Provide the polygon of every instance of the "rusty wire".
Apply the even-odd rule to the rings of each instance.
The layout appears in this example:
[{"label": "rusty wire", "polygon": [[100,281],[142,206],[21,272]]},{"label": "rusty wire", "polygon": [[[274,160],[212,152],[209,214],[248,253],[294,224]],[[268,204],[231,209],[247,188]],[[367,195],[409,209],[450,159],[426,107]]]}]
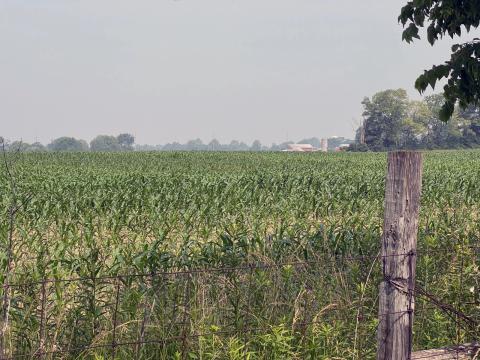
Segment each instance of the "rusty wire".
[{"label": "rusty wire", "polygon": [[[7,287],[16,287],[42,285],[40,331],[40,345],[37,350],[27,354],[15,354],[10,357],[0,358],[1,360],[14,359],[19,359],[32,356],[39,357],[60,353],[69,353],[82,352],[102,348],[110,348],[114,357],[118,348],[124,346],[136,346],[136,352],[138,353],[140,346],[146,344],[164,344],[181,341],[185,352],[188,344],[188,340],[200,337],[217,336],[241,333],[245,334],[255,332],[268,330],[271,326],[257,327],[250,327],[243,325],[241,329],[189,334],[190,330],[187,326],[189,289],[187,285],[185,292],[183,311],[184,326],[181,335],[157,339],[145,339],[142,333],[135,341],[117,342],[116,333],[118,325],[118,320],[117,316],[120,296],[120,280],[129,278],[187,276],[188,281],[191,282],[191,276],[210,273],[223,274],[239,271],[252,271],[257,270],[280,269],[287,266],[298,267],[317,265],[327,265],[329,261],[361,261],[400,256],[407,257],[417,256],[417,253],[408,252],[399,254],[351,256],[337,255],[328,256],[324,258],[307,261],[296,261],[277,263],[269,263],[255,262],[247,263],[234,267],[199,268],[157,272],[110,275],[106,276],[65,278],[61,279],[47,278],[41,280],[21,283],[8,283]],[[103,344],[92,344],[74,348],[63,349],[60,345],[58,349],[45,351],[45,319],[47,314],[45,288],[46,284],[53,283],[83,282],[84,281],[113,281],[116,285],[116,292],[113,319],[112,342]],[[451,305],[440,300],[417,285],[411,286],[406,290],[400,284],[396,284],[392,279],[383,279],[392,283],[399,290],[406,291],[412,299],[414,294],[432,305],[428,307],[424,307],[421,311],[438,309],[446,314],[455,322],[457,329],[465,324],[469,328],[474,328],[479,325],[476,321]],[[380,319],[387,316],[397,315],[401,316],[406,315],[411,319],[414,312],[418,312],[409,301],[408,310],[385,313],[375,315]],[[296,323],[304,326],[315,325],[317,321]],[[147,322],[147,309],[145,309],[144,321]],[[467,248],[479,248],[475,246],[467,246]],[[449,349],[459,349],[458,345]],[[429,356],[424,356],[416,359],[423,359]],[[432,251],[424,253],[435,253]],[[359,317],[363,319],[363,314]]]},{"label": "rusty wire", "polygon": [[[46,278],[39,280],[24,282],[8,282],[7,287],[19,287],[41,285],[44,283],[55,283],[62,282],[64,283],[90,281],[95,280],[103,281],[141,277],[173,276],[192,275],[206,273],[227,273],[239,271],[243,271],[281,268],[287,266],[299,267],[320,264],[325,265],[325,262],[342,261],[361,261],[368,260],[372,261],[380,258],[401,257],[405,257],[414,255],[418,255],[418,251],[414,253],[405,253],[381,255],[380,254],[372,255],[347,256],[343,255],[329,255],[320,259],[310,260],[305,260],[277,263],[271,263],[253,262],[231,267],[215,267],[197,268],[168,271],[156,271],[145,273],[140,273],[122,274],[99,276],[92,278],[91,276],[62,278]],[[443,249],[425,251],[424,254],[429,254],[444,253]],[[466,246],[466,248],[480,249],[480,246]]]}]

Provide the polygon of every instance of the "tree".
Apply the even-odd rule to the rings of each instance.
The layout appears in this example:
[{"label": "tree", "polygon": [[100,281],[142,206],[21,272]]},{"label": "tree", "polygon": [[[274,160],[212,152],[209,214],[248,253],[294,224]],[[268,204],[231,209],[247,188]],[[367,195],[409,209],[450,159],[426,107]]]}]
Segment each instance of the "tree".
[{"label": "tree", "polygon": [[236,140],[233,140],[229,143],[231,144],[226,145],[227,151],[239,151],[240,149],[240,142]]},{"label": "tree", "polygon": [[206,147],[203,143],[201,139],[197,138],[198,139],[190,140],[185,144],[185,150],[192,151],[201,151],[206,149]]},{"label": "tree", "polygon": [[347,149],[348,152],[366,152],[370,150],[366,144],[358,143],[351,143]]},{"label": "tree", "polygon": [[[353,141],[344,137],[332,137],[327,139],[328,143],[328,148],[329,150],[333,150],[343,144],[351,144]],[[358,134],[358,138],[360,138],[360,134]],[[359,128],[358,133],[360,130]]]},{"label": "tree", "polygon": [[133,145],[135,141],[135,139],[133,135],[126,133],[122,133],[117,136],[117,141],[121,149],[121,150],[128,151],[132,151],[133,149]]},{"label": "tree", "polygon": [[244,142],[240,142],[238,148],[239,151],[249,151],[250,147]]},{"label": "tree", "polygon": [[182,145],[181,144],[177,142],[172,142],[174,143],[168,143],[163,146],[161,150],[166,151],[177,151],[184,150]]},{"label": "tree", "polygon": [[[435,89],[436,82],[444,78],[449,79],[444,87],[444,101],[439,111],[439,118],[443,121],[448,121],[454,113],[457,100],[461,108],[465,109],[469,105],[478,105],[480,98],[480,39],[474,39],[473,41],[453,46],[450,60],[441,65],[434,66],[418,77],[414,85],[421,94],[430,86]],[[477,28],[480,23],[480,1],[476,0],[449,1],[441,0],[414,0],[407,3],[401,10],[399,20],[405,28],[403,32],[402,39],[409,43],[416,39],[420,39],[419,28],[427,27],[427,40],[432,46],[438,40],[447,35],[453,38],[462,34],[462,28],[468,33],[472,28]]]},{"label": "tree", "polygon": [[[283,142],[278,145],[275,150],[285,150],[289,148],[289,145],[295,143],[292,141],[285,141],[287,142]],[[273,145],[272,146],[273,148]]]},{"label": "tree", "polygon": [[25,152],[30,150],[30,146],[29,144],[22,141],[14,141],[8,145],[8,150],[14,152]]},{"label": "tree", "polygon": [[52,151],[71,151],[69,152],[78,151],[89,151],[88,144],[83,140],[78,140],[72,137],[61,137],[56,139],[55,139],[49,144],[48,144],[47,148]]},{"label": "tree", "polygon": [[443,96],[439,94],[429,96],[425,97],[424,102],[430,113],[430,118],[428,119],[427,132],[422,142],[423,147],[430,148],[455,148],[462,147],[464,143],[462,138],[463,136],[462,126],[463,121],[456,110],[452,115],[450,121],[447,123],[441,120],[439,114],[444,102]]},{"label": "tree", "polygon": [[431,118],[431,112],[427,105],[424,101],[410,101],[406,115],[406,117],[402,120],[400,138],[400,143],[403,148],[414,149],[422,146],[422,141],[428,133],[428,125]]},{"label": "tree", "polygon": [[221,146],[220,142],[216,139],[212,139],[209,143],[208,146],[208,150],[213,151],[217,151],[221,150]]},{"label": "tree", "polygon": [[[425,97],[422,101],[410,101],[403,90],[387,90],[375,94],[371,99],[365,98],[363,102],[365,110],[363,115],[365,119],[363,125],[365,136],[365,144],[368,150],[381,151],[392,149],[441,148],[449,149],[453,148],[480,147],[480,111],[478,107],[470,106],[465,109],[456,106],[449,121],[445,122],[440,119],[439,114],[444,102],[443,94],[437,94]],[[356,144],[350,147],[349,151],[366,151],[365,147],[361,146],[360,135],[361,128],[358,128],[356,138]]]},{"label": "tree", "polygon": [[47,150],[45,146],[39,142],[35,142],[29,146],[28,151],[37,152],[42,152]]},{"label": "tree", "polygon": [[93,151],[99,152],[118,151],[122,150],[121,146],[118,141],[116,137],[112,136],[104,135],[100,135],[96,137],[90,142],[90,149]]},{"label": "tree", "polygon": [[259,140],[255,140],[252,144],[250,148],[251,151],[261,151],[262,149],[262,145],[260,141]]},{"label": "tree", "polygon": [[276,151],[283,150],[279,148],[281,147],[275,143],[272,143],[270,147],[270,151]]},{"label": "tree", "polygon": [[364,112],[365,142],[370,149],[376,151],[386,150],[401,147],[401,131],[402,123],[407,112],[409,101],[406,91],[401,88],[396,90],[388,90],[382,91],[374,95],[371,99],[365,98],[362,103],[364,107]]},{"label": "tree", "polygon": [[471,105],[464,109],[459,109],[459,116],[467,121],[468,121],[468,126],[464,130],[465,143],[466,142],[468,146],[475,146],[480,144],[480,108]]}]

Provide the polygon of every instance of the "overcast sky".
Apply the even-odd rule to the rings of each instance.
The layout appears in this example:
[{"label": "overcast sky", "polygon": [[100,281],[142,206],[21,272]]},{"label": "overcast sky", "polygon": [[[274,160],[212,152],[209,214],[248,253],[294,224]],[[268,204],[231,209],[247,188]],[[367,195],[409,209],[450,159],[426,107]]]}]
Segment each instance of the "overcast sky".
[{"label": "overcast sky", "polygon": [[451,41],[445,40],[432,48],[424,41],[409,45],[401,41],[401,26],[396,23],[399,11],[405,0],[67,0],[0,0],[0,134],[7,138],[48,143],[51,139],[65,135],[91,140],[95,135],[129,132],[136,136],[137,143],[160,144],[199,137],[206,142],[214,137],[225,143],[235,139],[251,142],[256,138],[267,144],[306,137],[353,136],[354,119],[361,119],[361,99],[383,89],[404,87],[412,97],[418,97],[413,88],[414,79],[423,70],[448,58]]}]

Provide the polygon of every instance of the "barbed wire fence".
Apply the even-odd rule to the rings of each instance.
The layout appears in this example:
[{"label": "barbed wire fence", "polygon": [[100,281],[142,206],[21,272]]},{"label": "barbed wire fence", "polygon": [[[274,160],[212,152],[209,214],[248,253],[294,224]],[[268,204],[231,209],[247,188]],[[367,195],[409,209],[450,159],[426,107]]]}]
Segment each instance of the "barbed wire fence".
[{"label": "barbed wire fence", "polygon": [[[239,336],[248,342],[248,334],[268,333],[278,322],[259,326],[250,324],[246,319],[251,311],[251,297],[255,286],[252,282],[265,277],[285,283],[302,279],[296,293],[308,290],[310,279],[322,273],[325,277],[325,269],[330,268],[332,271],[347,264],[360,263],[367,265],[383,260],[381,255],[347,256],[338,255],[309,261],[299,261],[276,263],[253,262],[233,267],[183,269],[174,271],[164,271],[152,273],[137,273],[100,276],[96,278],[77,277],[73,278],[49,278],[26,282],[14,282],[6,284],[11,291],[11,299],[21,297],[21,293],[29,291],[37,295],[30,305],[36,308],[36,317],[38,325],[38,340],[29,353],[18,353],[12,352],[2,359],[16,359],[66,354],[75,355],[101,350],[113,359],[120,348],[130,347],[137,356],[145,345],[156,345],[163,349],[174,343],[182,350],[182,358],[186,358],[190,341],[210,337]],[[56,287],[73,285],[75,291],[81,291],[82,283],[95,284],[99,295],[97,300],[106,312],[101,317],[111,319],[111,329],[97,328],[98,333],[108,334],[109,339],[102,341],[94,338],[90,344],[64,344],[53,341],[49,336],[50,302]],[[437,310],[449,318],[456,327],[456,333],[461,331],[474,337],[480,329],[478,318],[473,317],[438,298],[417,285],[414,290],[416,301],[421,301],[425,306],[419,309],[377,314],[375,307],[366,310],[362,304],[341,304],[337,303],[323,304],[333,322],[336,313],[353,314],[352,321],[369,322],[391,315],[399,316],[416,314]],[[189,328],[195,321],[189,307],[194,303],[198,304],[198,295],[191,291],[196,287],[216,295],[202,301],[210,302],[210,308],[216,308],[218,322],[210,322],[210,330],[201,332]],[[244,302],[243,317],[241,323],[233,324],[226,321],[229,317],[221,307],[229,284],[224,281],[228,279],[241,279],[240,289],[249,289],[242,298]],[[149,305],[145,304],[141,319],[128,318],[126,322],[122,322],[124,309],[129,292],[140,285],[146,286],[142,294],[152,294]],[[164,333],[177,333],[171,336],[149,338],[145,331],[150,325],[155,326],[149,318],[155,306],[155,298],[158,302],[157,306],[171,310],[170,316],[163,311],[163,326],[170,329]],[[308,327],[328,322],[328,319],[318,319],[310,315],[308,319],[291,317],[289,327],[300,334]],[[126,323],[140,323],[138,329],[136,338],[125,339],[122,330]],[[296,280],[292,277],[287,280],[281,277],[285,269],[289,269],[299,276]],[[465,248],[475,256],[480,257],[480,247],[470,246]],[[295,305],[291,304],[283,314],[291,313]],[[282,307],[273,303],[268,303],[267,308]],[[424,252],[430,255],[438,255],[441,251]],[[210,290],[205,284],[205,280],[209,280]],[[457,352],[464,344],[457,344]],[[404,257],[405,253],[391,256]],[[261,307],[260,312],[264,312],[266,307]],[[166,298],[171,290],[169,302]],[[108,302],[103,298],[107,294]],[[283,319],[277,316],[275,320]]]}]

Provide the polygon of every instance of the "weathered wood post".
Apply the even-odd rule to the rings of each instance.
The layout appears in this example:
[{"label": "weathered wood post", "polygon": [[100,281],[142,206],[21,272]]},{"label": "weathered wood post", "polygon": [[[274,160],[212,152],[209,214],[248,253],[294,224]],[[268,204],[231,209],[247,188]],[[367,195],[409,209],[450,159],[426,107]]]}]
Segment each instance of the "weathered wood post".
[{"label": "weathered wood post", "polygon": [[413,296],[415,280],[416,250],[420,198],[422,175],[422,154],[418,152],[400,151],[388,153],[388,160],[385,197],[384,227],[382,241],[382,253],[383,280],[379,288],[379,319],[377,360],[410,360],[412,348],[412,332],[414,301]]}]

